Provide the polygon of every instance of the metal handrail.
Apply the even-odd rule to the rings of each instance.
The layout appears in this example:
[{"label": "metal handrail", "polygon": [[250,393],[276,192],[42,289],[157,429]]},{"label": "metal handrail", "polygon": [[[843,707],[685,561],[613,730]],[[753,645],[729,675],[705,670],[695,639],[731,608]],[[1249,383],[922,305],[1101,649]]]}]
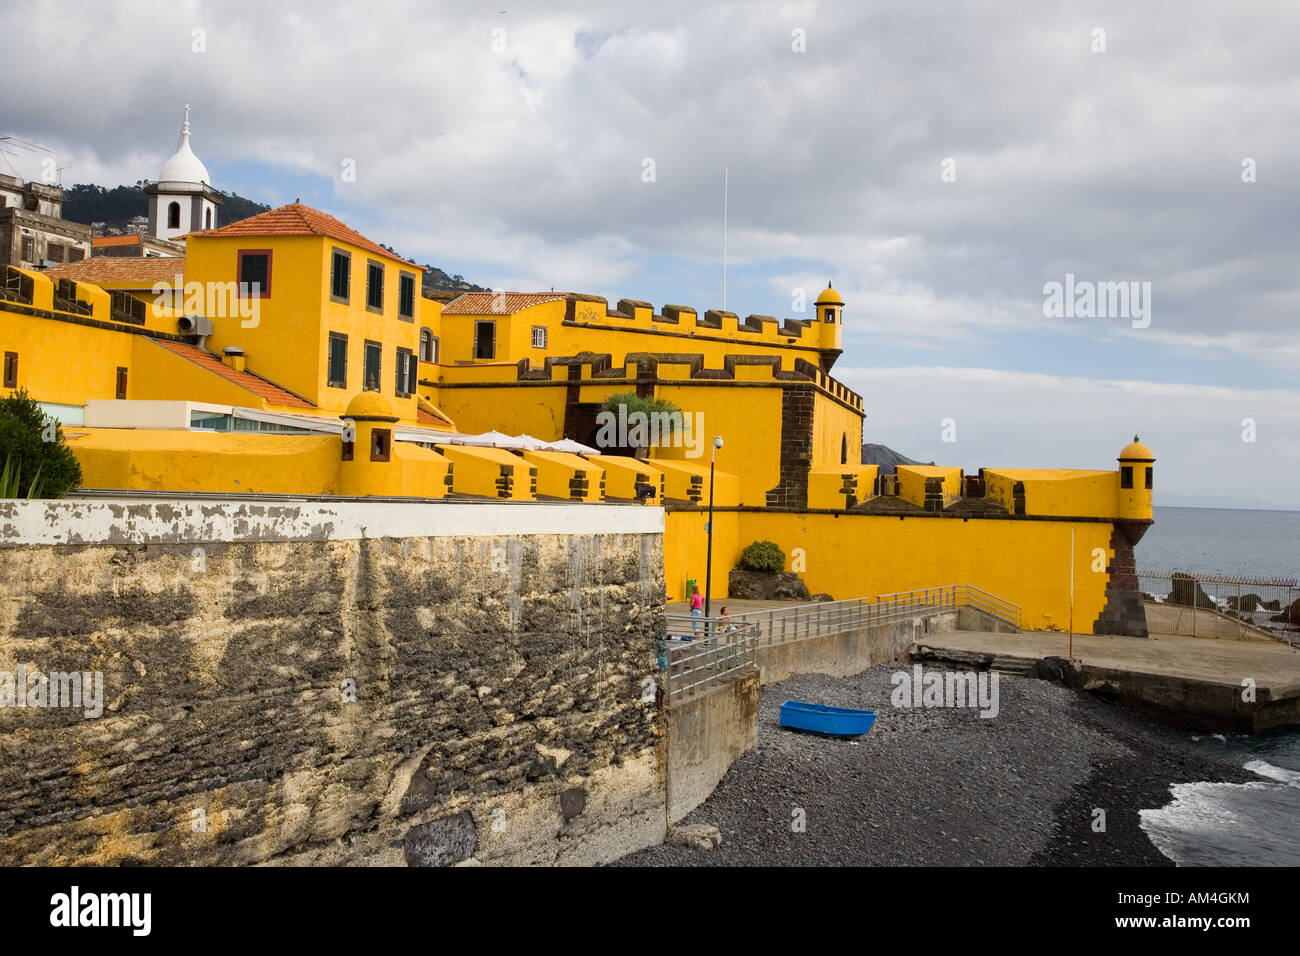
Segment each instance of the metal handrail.
[{"label": "metal handrail", "polygon": [[[874,598],[860,598],[829,602],[808,603],[763,611],[744,612],[727,618],[730,623],[760,624],[759,640],[767,646],[820,636],[826,636],[860,628],[928,615],[961,607],[974,607],[1019,628],[1021,620],[1021,608],[1017,605],[972,585],[949,585],[878,595]],[[670,622],[677,621],[683,630],[693,626],[690,622],[706,620],[682,615],[669,615]]]},{"label": "metal handrail", "polygon": [[758,629],[756,624],[737,623],[728,619],[695,617],[669,614],[668,618],[667,639],[660,642],[660,670],[663,676],[664,701],[669,706],[708,686],[730,678],[744,671],[757,668],[756,648]]}]

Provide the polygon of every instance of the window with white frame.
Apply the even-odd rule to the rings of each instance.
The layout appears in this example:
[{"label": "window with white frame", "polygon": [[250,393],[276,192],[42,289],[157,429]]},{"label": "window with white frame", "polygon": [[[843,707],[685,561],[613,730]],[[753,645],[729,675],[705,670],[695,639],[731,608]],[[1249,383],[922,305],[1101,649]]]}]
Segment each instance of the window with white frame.
[{"label": "window with white frame", "polygon": [[547,349],[547,328],[544,326],[532,326],[532,348]]}]

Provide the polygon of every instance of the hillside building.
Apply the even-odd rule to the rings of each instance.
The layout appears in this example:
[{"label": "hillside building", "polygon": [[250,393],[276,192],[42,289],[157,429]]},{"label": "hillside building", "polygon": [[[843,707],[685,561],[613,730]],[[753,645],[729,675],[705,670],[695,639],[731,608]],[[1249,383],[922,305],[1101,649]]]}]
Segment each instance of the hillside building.
[{"label": "hillside building", "polygon": [[0,173],[0,263],[29,268],[42,268],[47,266],[79,261],[90,256],[92,236],[90,227],[66,221],[62,217],[63,190],[56,186],[24,181],[20,178]]}]

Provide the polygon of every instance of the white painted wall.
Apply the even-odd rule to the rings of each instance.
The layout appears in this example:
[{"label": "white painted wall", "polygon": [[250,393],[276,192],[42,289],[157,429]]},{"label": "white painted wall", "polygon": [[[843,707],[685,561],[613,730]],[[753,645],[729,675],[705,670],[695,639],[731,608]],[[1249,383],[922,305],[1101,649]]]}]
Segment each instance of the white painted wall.
[{"label": "white painted wall", "polygon": [[231,414],[233,407],[229,406],[179,400],[101,400],[91,399],[86,402],[82,424],[87,427],[190,430],[191,412],[195,410],[213,412],[221,414]]},{"label": "white painted wall", "polygon": [[[150,196],[149,217],[149,234],[162,239],[174,240],[184,236],[190,232],[205,228],[204,224],[206,211],[212,209],[213,228],[219,225],[217,207],[211,200],[188,193],[157,193]],[[179,204],[179,228],[168,228],[168,208],[173,201]]]},{"label": "white painted wall", "polygon": [[374,502],[363,500],[318,502],[277,499],[145,499],[124,495],[114,499],[0,500],[0,547],[71,544],[172,544],[214,542],[335,540],[461,536],[663,534],[664,509],[654,506],[611,504],[420,502]]}]

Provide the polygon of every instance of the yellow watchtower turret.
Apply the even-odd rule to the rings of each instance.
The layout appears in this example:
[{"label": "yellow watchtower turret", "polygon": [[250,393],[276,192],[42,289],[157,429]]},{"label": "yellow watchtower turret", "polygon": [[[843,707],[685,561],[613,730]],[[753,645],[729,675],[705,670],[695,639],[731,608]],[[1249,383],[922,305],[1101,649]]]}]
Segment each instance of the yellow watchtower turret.
[{"label": "yellow watchtower turret", "polygon": [[819,333],[820,347],[824,350],[822,365],[823,371],[829,371],[842,349],[843,299],[828,281],[827,288],[821,292],[815,303]]},{"label": "yellow watchtower turret", "polygon": [[393,427],[399,420],[390,401],[377,392],[365,391],[351,399],[344,414],[340,416],[344,423],[339,493],[352,496],[376,496],[401,494],[400,471],[391,464],[393,445]]},{"label": "yellow watchtower turret", "polygon": [[1153,467],[1155,459],[1150,449],[1135,434],[1133,441],[1122,450],[1118,458],[1120,473],[1117,516],[1122,520],[1142,521],[1149,522],[1153,520]]}]

